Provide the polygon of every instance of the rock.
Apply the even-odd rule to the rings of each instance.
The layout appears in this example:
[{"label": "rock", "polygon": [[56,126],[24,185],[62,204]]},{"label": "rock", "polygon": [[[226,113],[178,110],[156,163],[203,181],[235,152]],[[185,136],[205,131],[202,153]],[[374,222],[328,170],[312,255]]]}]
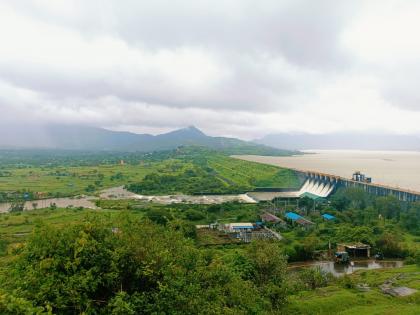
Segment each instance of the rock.
[{"label": "rock", "polygon": [[383,293],[388,294],[395,297],[399,297],[408,296],[413,294],[417,292],[417,290],[411,288],[405,287],[392,287],[385,285],[379,286]]}]

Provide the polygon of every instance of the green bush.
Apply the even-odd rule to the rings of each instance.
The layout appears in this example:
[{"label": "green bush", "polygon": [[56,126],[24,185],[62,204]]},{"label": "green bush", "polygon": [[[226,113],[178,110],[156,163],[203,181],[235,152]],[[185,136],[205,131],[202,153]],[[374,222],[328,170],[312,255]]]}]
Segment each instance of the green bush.
[{"label": "green bush", "polygon": [[203,212],[196,210],[190,209],[185,212],[185,218],[188,220],[192,221],[196,221],[201,220],[205,218],[205,216]]},{"label": "green bush", "polygon": [[50,312],[56,314],[253,314],[269,313],[282,307],[286,301],[285,284],[286,262],[277,244],[266,242],[251,244],[245,253],[250,267],[248,279],[244,279],[232,268],[210,252],[197,249],[183,234],[181,225],[160,226],[125,214],[116,220],[95,216],[88,217],[83,224],[60,227],[38,226],[14,264],[10,268],[8,279],[2,286],[10,292],[16,292],[18,296],[0,295],[0,314],[42,314]]},{"label": "green bush", "polygon": [[321,267],[317,266],[318,267],[304,269],[304,270],[299,273],[299,276],[303,283],[306,288],[312,290],[321,287],[327,286],[329,283],[333,278],[333,276],[329,273],[321,269]]}]

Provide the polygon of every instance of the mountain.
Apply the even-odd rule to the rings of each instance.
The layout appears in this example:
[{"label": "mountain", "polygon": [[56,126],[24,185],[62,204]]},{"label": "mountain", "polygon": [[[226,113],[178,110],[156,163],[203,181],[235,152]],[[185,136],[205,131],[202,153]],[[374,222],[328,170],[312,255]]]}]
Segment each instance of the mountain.
[{"label": "mountain", "polygon": [[268,135],[254,142],[270,146],[291,150],[329,149],[368,150],[397,150],[420,151],[420,137],[407,135],[388,135],[353,133],[342,133],[318,135],[308,134],[290,134],[285,133],[279,134]]},{"label": "mountain", "polygon": [[14,126],[9,126],[0,130],[0,148],[32,148],[54,149],[98,151],[148,152],[173,149],[182,146],[195,145],[202,146],[223,151],[229,154],[248,154],[271,155],[289,155],[293,153],[288,151],[269,147],[265,145],[258,144],[233,138],[217,137],[208,136],[198,129],[193,126],[154,136],[149,134],[137,134],[129,132],[122,132],[93,127],[65,125],[50,125],[48,126],[20,126],[17,128]]}]

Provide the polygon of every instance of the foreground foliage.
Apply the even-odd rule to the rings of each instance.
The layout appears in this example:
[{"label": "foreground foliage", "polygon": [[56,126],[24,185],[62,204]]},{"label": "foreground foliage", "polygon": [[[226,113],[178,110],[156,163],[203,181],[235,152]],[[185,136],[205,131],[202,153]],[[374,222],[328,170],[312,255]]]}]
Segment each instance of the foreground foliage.
[{"label": "foreground foliage", "polygon": [[280,308],[285,302],[284,284],[286,262],[277,245],[272,243],[251,246],[238,261],[247,261],[250,272],[246,274],[234,271],[239,269],[226,264],[216,255],[210,251],[196,249],[192,242],[174,228],[161,226],[123,214],[119,219],[110,221],[103,216],[92,216],[84,223],[61,228],[44,225],[37,228],[24,247],[15,249],[18,258],[8,269],[2,280],[8,293],[3,292],[0,296],[0,313],[5,314],[14,314],[21,309],[28,313],[41,311],[62,314],[243,314],[263,313]]}]

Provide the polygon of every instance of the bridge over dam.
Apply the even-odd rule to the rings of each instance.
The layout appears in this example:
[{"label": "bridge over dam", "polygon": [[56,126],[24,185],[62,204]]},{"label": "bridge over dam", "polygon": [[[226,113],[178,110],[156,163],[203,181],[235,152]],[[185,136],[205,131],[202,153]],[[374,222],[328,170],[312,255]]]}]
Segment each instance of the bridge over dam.
[{"label": "bridge over dam", "polygon": [[340,176],[313,171],[309,171],[294,169],[291,168],[298,176],[302,178],[304,183],[299,190],[266,188],[266,189],[262,188],[256,191],[248,193],[249,196],[257,200],[271,200],[275,198],[299,198],[304,196],[308,196],[314,198],[326,198],[339,188],[344,187],[352,187],[359,188],[370,194],[378,196],[395,196],[398,200],[411,202],[416,201],[420,201],[420,192],[394,187],[363,181],[345,178]]}]

